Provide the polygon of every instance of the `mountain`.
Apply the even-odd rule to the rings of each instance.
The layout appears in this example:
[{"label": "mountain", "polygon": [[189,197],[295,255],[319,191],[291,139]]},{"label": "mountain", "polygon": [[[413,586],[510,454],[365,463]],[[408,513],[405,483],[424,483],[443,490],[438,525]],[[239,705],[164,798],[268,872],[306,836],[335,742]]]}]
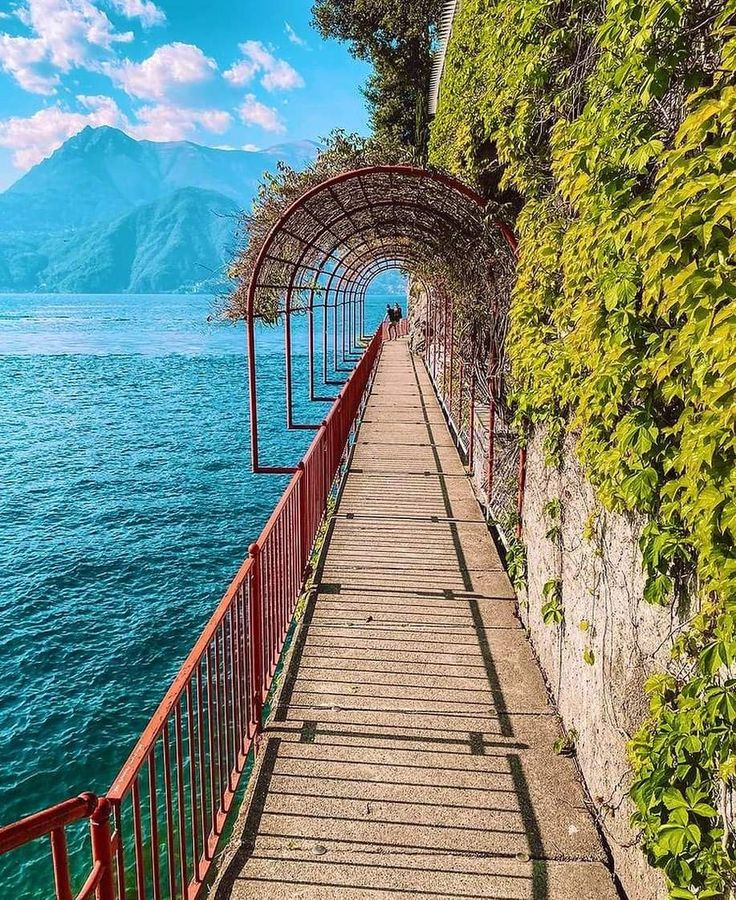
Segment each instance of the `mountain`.
[{"label": "mountain", "polygon": [[86,127],[0,195],[0,290],[116,291],[145,292],[192,290],[221,273],[232,248],[237,210],[249,207],[265,171],[274,171],[280,161],[302,168],[319,150],[311,140],[284,144],[260,151],[223,150],[182,142],[136,141],[117,129]]},{"label": "mountain", "polygon": [[91,229],[86,236],[72,244],[66,243],[64,251],[57,252],[44,271],[44,288],[64,292],[144,293],[195,290],[220,278],[233,249],[233,234],[240,206],[222,194],[197,188],[183,188],[149,204],[145,204],[105,225]]}]

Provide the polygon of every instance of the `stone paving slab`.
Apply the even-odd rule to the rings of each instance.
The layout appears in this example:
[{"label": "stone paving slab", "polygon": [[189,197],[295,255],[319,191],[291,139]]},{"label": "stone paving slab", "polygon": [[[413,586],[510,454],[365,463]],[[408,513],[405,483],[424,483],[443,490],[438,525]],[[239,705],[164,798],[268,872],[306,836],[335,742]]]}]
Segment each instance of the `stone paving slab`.
[{"label": "stone paving slab", "polygon": [[262,738],[254,776],[211,894],[215,898],[341,900],[364,898],[492,898],[496,900],[614,900],[617,896],[574,764],[552,750],[561,729],[515,609],[514,596],[425,372],[408,351],[405,340],[386,344],[329,537],[318,584],[296,635],[280,689]]},{"label": "stone paving slab", "polygon": [[322,857],[315,856],[314,847],[305,842],[294,842],[291,848],[285,850],[278,841],[273,847],[263,839],[250,859],[248,880],[239,880],[233,885],[232,896],[238,899],[256,897],[266,900],[282,900],[286,897],[303,900],[360,900],[400,898],[459,898],[491,900],[535,900],[542,897],[551,900],[597,900],[610,896],[610,875],[602,864],[544,863],[443,853],[438,865],[438,855],[418,854],[369,853],[348,848],[332,849]]}]

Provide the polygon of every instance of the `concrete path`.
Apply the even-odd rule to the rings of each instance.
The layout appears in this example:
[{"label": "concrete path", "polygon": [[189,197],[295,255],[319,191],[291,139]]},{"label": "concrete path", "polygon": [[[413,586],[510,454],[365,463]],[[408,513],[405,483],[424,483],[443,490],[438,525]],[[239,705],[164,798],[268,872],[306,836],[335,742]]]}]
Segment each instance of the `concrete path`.
[{"label": "concrete path", "polygon": [[560,729],[529,646],[514,612],[514,598],[423,367],[401,340],[385,346],[332,532],[315,602],[309,606],[295,643],[280,699],[266,729],[255,777],[212,896],[244,898],[493,898],[497,900],[616,900],[615,892],[573,763],[551,750]]}]

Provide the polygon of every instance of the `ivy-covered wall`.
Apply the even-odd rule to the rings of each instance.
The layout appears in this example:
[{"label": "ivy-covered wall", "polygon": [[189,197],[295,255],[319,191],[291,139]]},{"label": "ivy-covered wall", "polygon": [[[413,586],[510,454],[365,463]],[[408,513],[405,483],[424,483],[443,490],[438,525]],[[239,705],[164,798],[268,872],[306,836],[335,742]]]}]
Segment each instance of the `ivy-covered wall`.
[{"label": "ivy-covered wall", "polygon": [[647,682],[651,713],[628,746],[633,770],[634,831],[650,863],[664,871],[672,898],[726,898],[736,883],[736,858],[732,801],[736,768],[736,126],[736,0],[463,0],[455,19],[430,146],[430,162],[477,182],[514,217],[520,249],[507,346],[512,365],[511,391],[518,427],[526,434],[544,429],[548,465],[558,465],[566,433],[573,436],[578,458],[601,503],[612,512],[642,516],[643,597],[647,602],[677,609],[680,622],[669,665]]}]

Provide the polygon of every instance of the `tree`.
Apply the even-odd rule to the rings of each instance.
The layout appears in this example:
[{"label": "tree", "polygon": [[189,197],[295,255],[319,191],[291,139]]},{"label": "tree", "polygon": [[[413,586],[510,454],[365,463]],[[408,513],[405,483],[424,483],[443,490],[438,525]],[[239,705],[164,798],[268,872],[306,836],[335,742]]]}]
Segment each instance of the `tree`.
[{"label": "tree", "polygon": [[322,36],[347,42],[353,55],[372,64],[373,70],[364,91],[370,106],[373,134],[380,140],[408,148],[417,161],[425,162],[428,137],[428,116],[427,101],[432,60],[432,48],[442,0],[315,0],[312,10],[315,24]]}]

